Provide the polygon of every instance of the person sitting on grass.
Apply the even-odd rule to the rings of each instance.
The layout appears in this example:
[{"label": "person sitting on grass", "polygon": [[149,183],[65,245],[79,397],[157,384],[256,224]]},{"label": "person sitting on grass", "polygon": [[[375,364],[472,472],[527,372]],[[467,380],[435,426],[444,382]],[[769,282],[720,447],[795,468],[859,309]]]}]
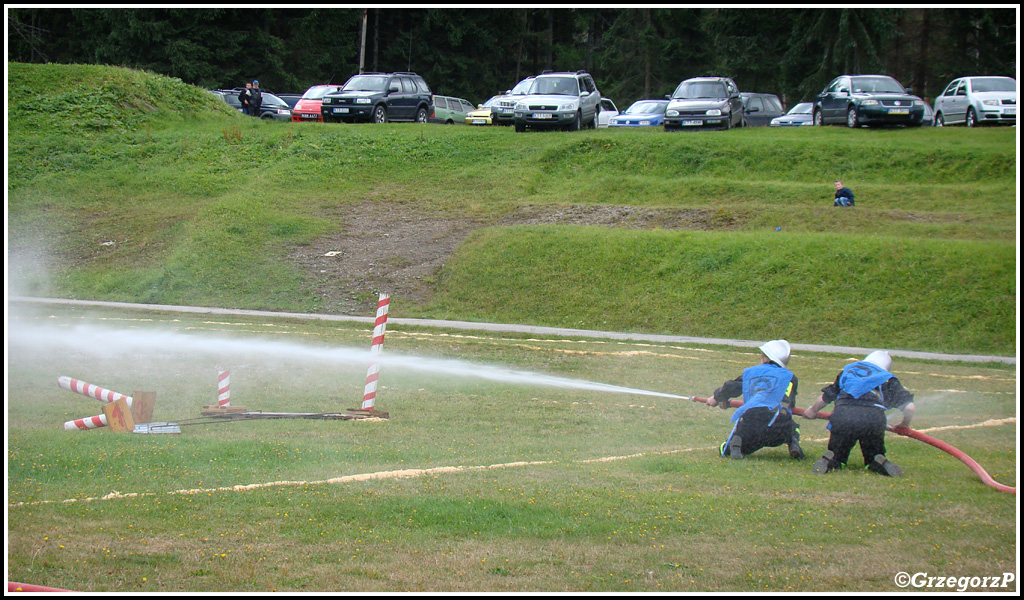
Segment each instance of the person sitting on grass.
[{"label": "person sitting on grass", "polygon": [[854,196],[851,190],[847,186],[846,188],[841,180],[837,180],[834,182],[836,193],[835,191],[834,206],[854,206]]}]

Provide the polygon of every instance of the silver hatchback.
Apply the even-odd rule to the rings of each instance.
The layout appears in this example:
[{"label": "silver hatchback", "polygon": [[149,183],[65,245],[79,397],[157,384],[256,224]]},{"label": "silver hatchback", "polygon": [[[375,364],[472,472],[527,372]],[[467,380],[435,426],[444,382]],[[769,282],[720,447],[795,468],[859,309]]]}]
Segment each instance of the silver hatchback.
[{"label": "silver hatchback", "polygon": [[939,126],[963,123],[969,127],[985,124],[997,124],[1016,125],[1016,107],[1017,85],[1014,79],[1007,77],[989,77],[964,77],[953,80],[934,101],[934,125]]}]

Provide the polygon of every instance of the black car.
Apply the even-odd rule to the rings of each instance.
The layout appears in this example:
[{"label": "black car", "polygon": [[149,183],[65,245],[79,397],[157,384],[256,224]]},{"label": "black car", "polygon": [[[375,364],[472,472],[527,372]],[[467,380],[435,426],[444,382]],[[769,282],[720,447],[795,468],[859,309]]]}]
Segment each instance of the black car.
[{"label": "black car", "polygon": [[730,77],[699,77],[683,81],[670,96],[666,96],[669,101],[662,127],[667,131],[690,128],[697,129],[706,128],[727,129],[743,126],[743,108],[738,87]]},{"label": "black car", "polygon": [[[261,119],[272,119],[284,121],[291,121],[291,110],[288,104],[272,93],[261,90],[261,96],[262,100],[259,115]],[[238,97],[244,88],[212,90],[212,93],[221,97],[227,104],[240,111],[242,110],[241,104]]]},{"label": "black car", "polygon": [[365,73],[354,75],[338,91],[326,94],[322,100],[321,113],[325,122],[346,122],[365,121],[379,123],[394,121],[410,121],[426,123],[433,110],[433,94],[423,77],[411,72]]},{"label": "black car", "polygon": [[855,128],[865,125],[893,125],[920,126],[925,112],[924,101],[910,94],[895,78],[883,75],[844,75],[834,79],[814,100],[813,117],[815,125],[842,124]]},{"label": "black car", "polygon": [[785,114],[782,103],[778,97],[772,94],[744,92],[740,94],[743,104],[743,126],[768,126],[772,120]]}]

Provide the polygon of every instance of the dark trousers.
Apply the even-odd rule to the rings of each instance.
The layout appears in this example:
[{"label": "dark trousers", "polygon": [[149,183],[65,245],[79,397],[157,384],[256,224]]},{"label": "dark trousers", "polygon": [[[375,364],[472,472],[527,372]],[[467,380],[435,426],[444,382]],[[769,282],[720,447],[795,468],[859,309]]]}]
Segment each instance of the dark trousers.
[{"label": "dark trousers", "polygon": [[739,436],[741,440],[741,453],[745,456],[765,447],[773,447],[789,443],[793,438],[797,426],[792,417],[786,410],[781,409],[777,412],[768,408],[759,407],[750,409],[744,413],[734,428],[728,439],[724,449],[724,456],[730,456],[729,443],[734,436]]},{"label": "dark trousers", "polygon": [[831,434],[827,448],[835,454],[829,466],[831,470],[846,464],[853,447],[859,442],[865,465],[871,466],[876,455],[885,455],[884,437],[886,429],[886,417],[883,410],[874,406],[840,405],[833,411],[829,420]]}]

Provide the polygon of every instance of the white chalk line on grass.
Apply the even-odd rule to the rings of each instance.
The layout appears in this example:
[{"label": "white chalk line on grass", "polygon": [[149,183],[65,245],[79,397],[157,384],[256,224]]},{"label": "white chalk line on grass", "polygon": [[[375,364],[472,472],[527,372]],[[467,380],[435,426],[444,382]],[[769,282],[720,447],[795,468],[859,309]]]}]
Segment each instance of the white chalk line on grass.
[{"label": "white chalk line on grass", "polygon": [[[314,481],[284,481],[205,488],[184,489],[166,492],[135,492],[123,493],[115,491],[101,497],[76,498],[61,500],[46,500],[30,502],[21,502],[9,504],[9,508],[50,504],[66,504],[106,500],[137,498],[164,495],[184,495],[211,494],[217,492],[240,492],[273,487],[301,486],[350,483],[373,480],[410,478],[441,474],[449,474],[469,471],[555,464],[555,461],[518,461],[482,466],[451,466],[420,469],[395,470],[349,475]],[[718,446],[684,448],[667,451],[634,453],[627,455],[604,457],[574,461],[578,464],[586,464],[619,461],[648,456],[669,455],[702,450],[716,450]],[[1016,418],[988,420],[977,424],[944,426],[918,430],[923,433],[928,432],[998,426],[1016,423]],[[825,438],[811,441],[822,442],[829,440]]]}]

